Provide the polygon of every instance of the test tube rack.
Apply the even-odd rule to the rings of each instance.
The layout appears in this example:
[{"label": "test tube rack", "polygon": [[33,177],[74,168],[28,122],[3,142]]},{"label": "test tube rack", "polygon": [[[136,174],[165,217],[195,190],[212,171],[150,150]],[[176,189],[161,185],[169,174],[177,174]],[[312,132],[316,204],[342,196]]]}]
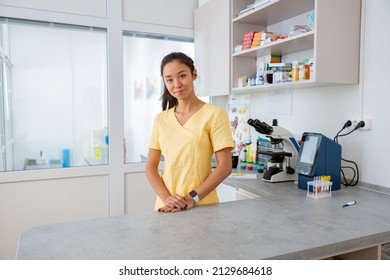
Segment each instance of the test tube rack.
[{"label": "test tube rack", "polygon": [[331,181],[319,180],[314,180],[316,181],[311,181],[307,182],[307,198],[311,198],[318,199],[322,198],[331,197],[332,195],[331,191],[332,189],[332,183]]}]

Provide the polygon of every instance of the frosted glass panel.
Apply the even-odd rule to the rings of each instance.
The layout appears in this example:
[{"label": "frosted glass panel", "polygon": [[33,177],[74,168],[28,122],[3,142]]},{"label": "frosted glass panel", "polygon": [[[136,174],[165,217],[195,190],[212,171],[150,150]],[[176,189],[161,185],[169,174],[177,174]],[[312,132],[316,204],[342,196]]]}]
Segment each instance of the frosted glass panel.
[{"label": "frosted glass panel", "polygon": [[108,136],[107,97],[107,64],[106,31],[101,29],[16,20],[9,20],[9,39],[12,85],[9,90],[9,94],[13,101],[9,109],[12,113],[12,130],[8,133],[12,136],[13,150],[13,170],[95,165],[108,163]]},{"label": "frosted glass panel", "polygon": [[4,120],[4,115],[3,110],[4,106],[3,81],[3,62],[4,64],[2,57],[0,57],[0,111],[1,109],[0,118],[0,171],[5,171],[6,167],[5,162],[6,158],[5,157],[5,141]]},{"label": "frosted glass panel", "polygon": [[164,56],[173,51],[181,51],[194,58],[194,43],[190,42],[169,39],[162,37],[143,37],[138,34],[126,34],[123,39],[124,45],[123,49],[124,55],[124,130],[126,149],[126,163],[146,161],[148,146],[154,118],[162,110],[160,98],[163,90],[163,85],[160,73],[160,63]]}]

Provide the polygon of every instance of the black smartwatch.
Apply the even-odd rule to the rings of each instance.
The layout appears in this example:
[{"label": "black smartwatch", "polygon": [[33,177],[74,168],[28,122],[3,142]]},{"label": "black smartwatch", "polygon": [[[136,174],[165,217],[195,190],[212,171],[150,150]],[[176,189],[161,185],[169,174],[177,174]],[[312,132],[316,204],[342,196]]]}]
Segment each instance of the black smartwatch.
[{"label": "black smartwatch", "polygon": [[192,190],[189,194],[191,197],[195,202],[196,203],[198,203],[200,200],[198,195],[196,191],[194,190]]}]

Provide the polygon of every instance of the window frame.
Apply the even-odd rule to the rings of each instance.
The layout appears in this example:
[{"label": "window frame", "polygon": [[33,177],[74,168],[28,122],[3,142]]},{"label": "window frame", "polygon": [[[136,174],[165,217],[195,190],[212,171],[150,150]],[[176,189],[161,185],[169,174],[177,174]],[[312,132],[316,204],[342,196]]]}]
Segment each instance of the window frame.
[{"label": "window frame", "polygon": [[106,18],[64,13],[52,11],[28,9],[1,5],[0,13],[0,17],[34,21],[53,22],[61,24],[87,26],[105,29],[107,30],[107,57],[108,63],[107,67],[108,75],[107,79],[108,83],[108,122],[110,143],[109,147],[110,163],[106,165],[49,169],[0,172],[0,183],[41,180],[107,175],[110,175],[110,186],[118,186],[110,189],[110,193],[113,200],[117,199],[117,203],[113,206],[112,213],[122,213],[123,206],[122,202],[118,202],[119,197],[123,196],[124,174],[144,172],[145,167],[145,163],[125,163],[123,159],[123,151],[124,153],[123,141],[124,137],[123,132],[124,125],[123,116],[123,66],[123,45],[122,38],[124,32],[135,32],[158,34],[161,36],[172,36],[194,38],[194,29],[146,23],[124,21],[122,18],[122,3],[119,1],[109,1],[107,4],[107,9]]}]

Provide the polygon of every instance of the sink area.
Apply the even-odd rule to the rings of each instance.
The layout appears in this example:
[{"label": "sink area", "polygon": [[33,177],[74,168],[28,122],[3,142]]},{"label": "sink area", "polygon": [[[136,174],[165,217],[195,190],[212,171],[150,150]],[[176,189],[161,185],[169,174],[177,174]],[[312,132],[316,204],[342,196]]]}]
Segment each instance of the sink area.
[{"label": "sink area", "polygon": [[216,190],[220,201],[220,203],[239,200],[249,199],[256,198],[260,197],[260,196],[253,193],[247,191],[241,188],[232,186],[223,183],[218,186]]}]

